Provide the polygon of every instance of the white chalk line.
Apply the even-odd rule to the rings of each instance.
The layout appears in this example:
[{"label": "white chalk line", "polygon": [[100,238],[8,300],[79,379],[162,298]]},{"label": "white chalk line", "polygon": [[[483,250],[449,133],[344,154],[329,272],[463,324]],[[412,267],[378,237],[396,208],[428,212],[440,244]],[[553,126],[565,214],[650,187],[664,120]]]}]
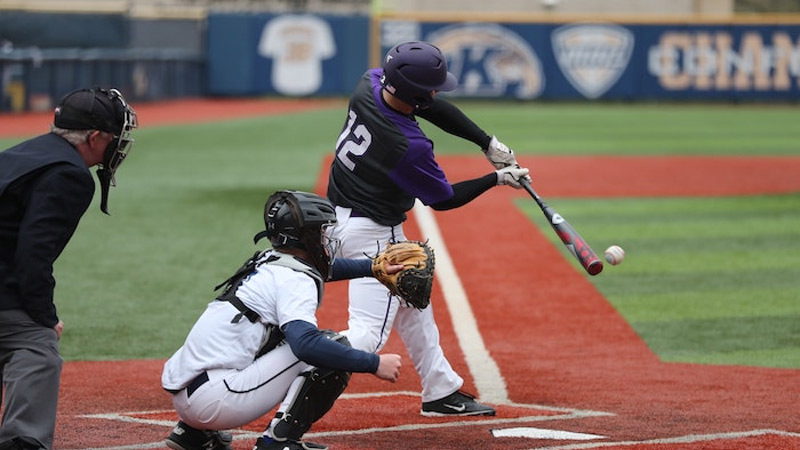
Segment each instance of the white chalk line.
[{"label": "white chalk line", "polygon": [[435,251],[436,261],[436,279],[441,287],[452,321],[455,333],[474,381],[480,400],[496,404],[505,404],[509,402],[506,384],[497,364],[490,354],[483,340],[465,290],[461,282],[437,223],[430,209],[417,201],[413,210],[424,239],[428,241]]},{"label": "white chalk line", "polygon": [[704,434],[695,434],[682,436],[633,441],[599,442],[571,444],[563,445],[540,447],[531,447],[525,450],[587,450],[608,447],[651,445],[676,444],[688,444],[720,440],[733,440],[751,437],[765,436],[770,435],[800,438],[800,433],[791,432],[771,429],[758,429],[746,431]]},{"label": "white chalk line", "polygon": [[[504,406],[559,413],[554,415],[534,415],[509,418],[482,418],[478,421],[465,419],[436,423],[425,422],[419,423],[407,423],[401,425],[306,433],[303,437],[311,440],[322,437],[362,435],[391,432],[454,428],[459,427],[469,427],[477,425],[511,425],[524,423],[576,419],[614,415],[606,412],[526,404],[518,404],[510,402]],[[143,416],[174,413],[174,410],[154,410],[152,411],[134,411],[119,413],[107,413],[82,415],[77,417],[89,419],[97,419],[145,425],[162,426],[168,429],[175,425],[175,420],[150,419]],[[71,449],[74,450],[127,450],[157,448],[161,448],[165,445],[162,439],[156,442],[140,443],[128,445]],[[419,397],[420,393],[409,391],[344,394],[339,399],[365,399],[401,395]],[[260,436],[261,432],[236,429],[229,430],[234,436],[234,440],[248,439],[254,440]]]}]

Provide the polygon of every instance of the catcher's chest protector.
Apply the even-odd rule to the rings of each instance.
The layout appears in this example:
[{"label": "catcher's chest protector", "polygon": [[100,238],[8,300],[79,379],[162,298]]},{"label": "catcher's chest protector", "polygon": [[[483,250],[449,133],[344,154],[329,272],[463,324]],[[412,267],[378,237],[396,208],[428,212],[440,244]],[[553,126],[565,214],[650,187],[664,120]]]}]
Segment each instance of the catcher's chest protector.
[{"label": "catcher's chest protector", "polygon": [[[267,251],[261,252],[257,252],[251,257],[230,277],[215,287],[215,291],[225,286],[222,293],[216,300],[231,302],[241,312],[241,316],[247,317],[253,323],[257,322],[259,318],[255,312],[248,308],[237,298],[235,294],[247,276],[253,273],[260,264],[274,264],[284,266],[296,271],[304,273],[311,277],[316,282],[318,295],[317,304],[320,306],[324,292],[324,280],[317,270],[312,266],[290,255],[274,252]],[[263,258],[266,254],[267,258]]]},{"label": "catcher's chest protector", "polygon": [[321,303],[324,292],[324,280],[318,271],[312,266],[290,255],[277,253],[272,253],[264,263],[269,264],[274,264],[286,267],[299,272],[305,273],[313,279],[317,285],[318,299],[318,308]]},{"label": "catcher's chest protector", "polygon": [[[253,273],[260,264],[274,264],[281,265],[306,274],[313,278],[317,286],[318,298],[317,305],[321,303],[324,285],[322,277],[316,269],[290,255],[286,255],[273,252],[263,259],[267,252],[257,252],[252,256],[230,277],[215,287],[215,290],[225,287],[221,295],[217,297],[217,301],[226,301],[234,305],[240,312],[232,319],[231,323],[238,323],[244,316],[252,323],[258,323],[259,315],[254,311],[246,306],[235,294],[247,276]],[[267,332],[264,342],[255,357],[257,358],[277,347],[284,338],[283,333],[276,324],[265,324]]]}]

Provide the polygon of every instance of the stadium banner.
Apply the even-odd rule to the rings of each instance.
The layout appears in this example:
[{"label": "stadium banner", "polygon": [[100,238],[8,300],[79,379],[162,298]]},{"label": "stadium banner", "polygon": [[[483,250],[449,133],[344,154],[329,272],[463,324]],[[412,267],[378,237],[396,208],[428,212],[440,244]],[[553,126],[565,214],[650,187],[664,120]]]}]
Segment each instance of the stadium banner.
[{"label": "stadium banner", "polygon": [[368,65],[369,17],[365,15],[338,15],[247,13],[211,13],[208,18],[207,43],[208,93],[212,95],[258,95],[305,96],[343,95],[349,93]]},{"label": "stadium banner", "polygon": [[410,40],[427,40],[440,47],[448,58],[449,69],[459,78],[460,86],[452,95],[464,97],[507,97],[519,99],[601,99],[628,100],[667,99],[718,100],[795,100],[800,98],[800,24],[625,24],[584,22],[535,24],[531,23],[442,23],[402,20],[384,20],[381,25],[381,55],[395,43]]}]

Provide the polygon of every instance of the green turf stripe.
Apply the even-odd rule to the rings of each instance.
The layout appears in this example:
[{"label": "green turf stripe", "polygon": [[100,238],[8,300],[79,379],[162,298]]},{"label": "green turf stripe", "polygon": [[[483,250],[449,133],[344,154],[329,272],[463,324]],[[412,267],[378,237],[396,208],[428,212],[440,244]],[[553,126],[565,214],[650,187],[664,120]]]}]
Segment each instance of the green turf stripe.
[{"label": "green turf stripe", "polygon": [[724,317],[716,319],[703,319],[660,322],[635,322],[634,326],[646,339],[648,345],[666,360],[675,361],[708,362],[723,364],[740,364],[756,356],[758,363],[779,367],[789,367],[800,362],[800,355],[797,351],[797,344],[800,337],[800,314],[792,315],[761,317]]},{"label": "green turf stripe", "polygon": [[[800,320],[800,196],[796,195],[750,197],[634,199],[553,199],[560,212],[581,230],[582,235],[600,252],[608,245],[619,244],[626,249],[626,260],[618,267],[608,267],[602,275],[590,279],[648,344],[665,360],[730,364],[758,364],[779,367],[798,367],[800,350]],[[530,216],[573,265],[577,266],[552,232],[535,204],[519,201],[518,205]],[[768,351],[759,357],[759,349]]]}]

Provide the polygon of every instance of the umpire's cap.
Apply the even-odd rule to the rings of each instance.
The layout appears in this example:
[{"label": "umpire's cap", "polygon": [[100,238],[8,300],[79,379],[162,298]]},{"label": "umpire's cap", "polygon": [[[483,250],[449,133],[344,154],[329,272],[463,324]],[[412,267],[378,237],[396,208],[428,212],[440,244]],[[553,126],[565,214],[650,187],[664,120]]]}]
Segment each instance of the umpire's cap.
[{"label": "umpire's cap", "polygon": [[124,112],[118,101],[114,101],[109,91],[102,89],[79,89],[65,95],[61,100],[55,110],[54,125],[59,128],[65,129],[84,130],[94,129],[111,133],[118,136],[121,132],[124,124]]}]

